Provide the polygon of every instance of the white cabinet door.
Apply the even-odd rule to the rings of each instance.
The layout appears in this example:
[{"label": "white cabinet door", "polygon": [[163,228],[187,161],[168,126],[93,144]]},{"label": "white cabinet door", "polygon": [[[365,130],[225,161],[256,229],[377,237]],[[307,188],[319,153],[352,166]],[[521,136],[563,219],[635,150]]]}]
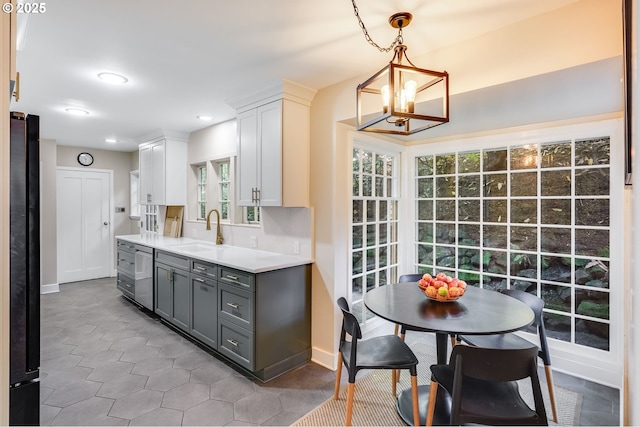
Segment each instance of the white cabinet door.
[{"label": "white cabinet door", "polygon": [[276,101],[257,108],[258,118],[258,131],[259,145],[258,143],[259,159],[259,202],[261,206],[282,206],[282,101]]},{"label": "white cabinet door", "polygon": [[256,109],[252,109],[238,115],[237,121],[238,141],[238,148],[237,152],[238,156],[237,189],[237,204],[240,206],[254,206],[254,191],[257,186],[258,174],[258,166],[257,113]]},{"label": "white cabinet door", "polygon": [[238,206],[282,206],[282,104],[280,100],[271,103],[249,110],[238,115],[237,123],[238,129],[238,171],[237,176]]},{"label": "white cabinet door", "polygon": [[152,171],[152,204],[159,205],[164,205],[165,203],[165,141],[163,140],[151,145]]},{"label": "white cabinet door", "polygon": [[147,204],[152,202],[153,182],[152,153],[150,145],[140,146],[139,153],[139,184],[140,188],[139,193],[139,200],[141,204]]},{"label": "white cabinet door", "polygon": [[111,193],[111,176],[110,172],[70,168],[58,168],[57,173],[57,261],[58,283],[64,283],[108,277],[112,269],[112,251],[113,231],[111,227],[110,207]]}]

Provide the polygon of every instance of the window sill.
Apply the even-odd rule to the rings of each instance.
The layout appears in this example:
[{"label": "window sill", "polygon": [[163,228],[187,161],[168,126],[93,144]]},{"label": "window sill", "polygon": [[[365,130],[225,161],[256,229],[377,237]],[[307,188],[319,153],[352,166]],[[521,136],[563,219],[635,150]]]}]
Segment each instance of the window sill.
[{"label": "window sill", "polygon": [[[257,228],[261,228],[261,224],[260,223],[254,224],[236,223],[232,223],[228,221],[221,221],[220,224],[226,226],[238,227]],[[204,220],[185,220],[186,223],[203,224],[207,222]],[[216,222],[212,220],[211,222],[213,227],[214,223]]]}]

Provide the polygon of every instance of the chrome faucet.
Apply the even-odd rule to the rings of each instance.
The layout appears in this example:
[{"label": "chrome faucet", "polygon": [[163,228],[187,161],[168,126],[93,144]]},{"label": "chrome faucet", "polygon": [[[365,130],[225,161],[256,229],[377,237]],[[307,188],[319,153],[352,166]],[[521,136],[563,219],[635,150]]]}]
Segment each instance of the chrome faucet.
[{"label": "chrome faucet", "polygon": [[221,232],[220,223],[220,213],[217,209],[213,209],[208,212],[206,219],[206,230],[211,230],[210,219],[210,217],[211,213],[215,212],[217,216],[217,230],[216,244],[219,245],[223,244],[224,239]]}]

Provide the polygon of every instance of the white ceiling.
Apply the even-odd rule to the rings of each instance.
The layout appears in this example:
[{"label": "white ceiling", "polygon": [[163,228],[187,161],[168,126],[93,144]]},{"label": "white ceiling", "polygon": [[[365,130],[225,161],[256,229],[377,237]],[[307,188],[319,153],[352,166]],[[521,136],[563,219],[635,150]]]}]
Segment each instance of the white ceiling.
[{"label": "white ceiling", "polygon": [[[348,0],[51,0],[46,3],[46,13],[29,16],[23,49],[18,52],[17,61],[21,79],[21,100],[11,106],[12,110],[41,115],[41,138],[54,139],[58,144],[127,151],[137,150],[137,138],[159,129],[191,132],[235,117],[234,111],[224,100],[269,85],[283,78],[317,89],[377,70],[391,59],[392,54],[382,53],[367,44]],[[404,30],[404,41],[413,57],[566,5],[577,0],[360,0],[358,4],[360,15],[374,40],[386,48],[397,34],[387,21],[394,12],[407,11],[415,15],[412,24]],[[104,70],[128,76],[129,82],[119,86],[104,84],[96,75]],[[76,117],[63,111],[71,106],[89,110],[90,116]],[[196,118],[199,114],[213,116],[213,121],[204,122]],[[120,141],[114,145],[103,141],[110,136]],[[27,15],[18,15],[20,26]]]}]

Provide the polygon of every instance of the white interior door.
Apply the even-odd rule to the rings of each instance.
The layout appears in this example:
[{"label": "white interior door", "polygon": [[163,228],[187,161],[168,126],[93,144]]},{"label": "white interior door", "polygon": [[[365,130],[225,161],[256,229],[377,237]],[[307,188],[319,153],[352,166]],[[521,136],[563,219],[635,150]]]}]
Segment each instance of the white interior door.
[{"label": "white interior door", "polygon": [[106,277],[110,276],[111,252],[110,223],[111,171],[93,171],[78,169],[58,168],[57,173],[57,235],[58,283],[64,283]]}]

